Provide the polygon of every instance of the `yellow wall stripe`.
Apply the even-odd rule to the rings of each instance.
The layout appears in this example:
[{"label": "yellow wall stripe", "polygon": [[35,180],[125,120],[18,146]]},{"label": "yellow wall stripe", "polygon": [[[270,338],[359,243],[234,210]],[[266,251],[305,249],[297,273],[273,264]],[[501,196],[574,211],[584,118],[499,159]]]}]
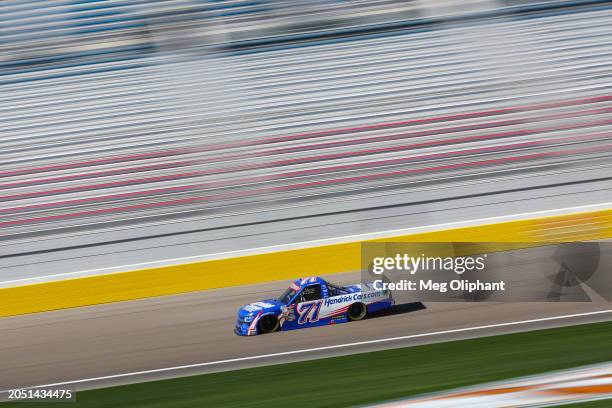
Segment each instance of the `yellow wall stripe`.
[{"label": "yellow wall stripe", "polygon": [[[175,294],[209,289],[252,284],[280,280],[288,280],[306,276],[355,271],[360,270],[360,242],[352,242],[317,247],[215,260],[73,279],[0,289],[0,317],[112,302]],[[612,237],[612,210],[599,211],[462,228],[378,239],[371,241],[390,242],[531,242],[570,241],[605,239]]]}]

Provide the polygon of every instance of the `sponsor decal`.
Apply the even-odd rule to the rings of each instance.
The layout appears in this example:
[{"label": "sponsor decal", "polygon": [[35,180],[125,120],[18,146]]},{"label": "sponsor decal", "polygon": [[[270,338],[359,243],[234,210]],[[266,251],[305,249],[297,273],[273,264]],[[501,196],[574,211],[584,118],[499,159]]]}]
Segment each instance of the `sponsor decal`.
[{"label": "sponsor decal", "polygon": [[368,299],[372,299],[384,296],[384,291],[371,291],[369,292],[359,292],[351,294],[343,295],[338,296],[325,299],[325,306],[330,306],[356,301],[367,301]]},{"label": "sponsor decal", "polygon": [[295,319],[295,306],[293,303],[292,305],[286,306],[282,306],[281,309],[282,313],[281,315],[284,320],[289,321],[294,321]]},{"label": "sponsor decal", "polygon": [[343,295],[335,297],[333,297],[325,299],[325,306],[329,306],[348,302],[353,300],[355,294],[351,294],[347,295]]}]

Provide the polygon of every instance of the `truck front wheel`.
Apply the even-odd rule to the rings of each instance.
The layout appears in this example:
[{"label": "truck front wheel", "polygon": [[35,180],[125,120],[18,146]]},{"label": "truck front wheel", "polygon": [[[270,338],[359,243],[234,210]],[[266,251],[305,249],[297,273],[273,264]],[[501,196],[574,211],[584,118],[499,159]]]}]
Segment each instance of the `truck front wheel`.
[{"label": "truck front wheel", "polygon": [[259,322],[259,332],[263,334],[266,333],[270,333],[276,331],[279,327],[279,322],[277,318],[275,316],[271,315],[266,315],[261,318]]}]

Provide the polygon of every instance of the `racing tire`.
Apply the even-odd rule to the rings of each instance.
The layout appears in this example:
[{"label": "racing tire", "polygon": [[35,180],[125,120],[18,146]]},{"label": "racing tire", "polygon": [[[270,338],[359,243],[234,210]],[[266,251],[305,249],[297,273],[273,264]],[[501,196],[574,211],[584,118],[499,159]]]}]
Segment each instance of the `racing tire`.
[{"label": "racing tire", "polygon": [[279,322],[278,320],[275,316],[271,315],[267,315],[262,317],[258,323],[259,331],[261,334],[271,333],[279,329]]},{"label": "racing tire", "polygon": [[349,307],[348,312],[348,319],[351,321],[357,321],[361,320],[366,316],[367,312],[367,307],[362,303],[354,303]]}]

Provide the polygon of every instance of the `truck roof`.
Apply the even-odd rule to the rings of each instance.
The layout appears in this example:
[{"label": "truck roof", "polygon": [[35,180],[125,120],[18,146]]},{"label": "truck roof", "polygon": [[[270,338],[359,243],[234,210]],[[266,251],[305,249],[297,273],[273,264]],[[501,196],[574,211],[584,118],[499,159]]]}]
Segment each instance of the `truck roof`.
[{"label": "truck roof", "polygon": [[299,278],[293,281],[294,285],[300,288],[303,286],[311,284],[319,283],[320,284],[327,284],[326,280],[320,277],[309,277],[305,278]]}]

